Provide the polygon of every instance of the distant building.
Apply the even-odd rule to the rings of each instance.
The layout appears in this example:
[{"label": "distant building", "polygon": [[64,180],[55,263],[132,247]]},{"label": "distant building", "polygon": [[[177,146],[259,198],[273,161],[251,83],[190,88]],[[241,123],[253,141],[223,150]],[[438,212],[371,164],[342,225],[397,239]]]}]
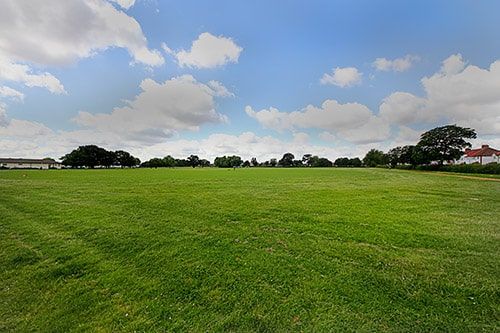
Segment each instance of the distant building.
[{"label": "distant building", "polygon": [[0,158],[0,168],[17,169],[61,169],[61,163],[57,162],[52,159],[28,159],[6,158]]},{"label": "distant building", "polygon": [[459,164],[471,164],[476,163],[481,164],[496,163],[500,163],[500,150],[489,147],[489,145],[482,145],[482,147],[477,149],[466,149],[463,156],[456,162]]}]

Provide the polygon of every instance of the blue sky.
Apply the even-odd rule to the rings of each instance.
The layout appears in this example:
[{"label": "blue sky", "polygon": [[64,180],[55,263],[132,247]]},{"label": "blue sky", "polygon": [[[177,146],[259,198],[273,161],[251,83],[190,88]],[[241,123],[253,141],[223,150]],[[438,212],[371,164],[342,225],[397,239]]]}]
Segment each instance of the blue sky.
[{"label": "blue sky", "polygon": [[58,157],[79,145],[95,143],[110,149],[126,149],[142,158],[171,154],[181,157],[193,153],[207,158],[236,153],[248,158],[255,156],[263,160],[290,151],[298,156],[308,152],[334,158],[341,156],[361,156],[370,148],[388,149],[397,145],[417,142],[420,132],[442,124],[452,123],[475,128],[480,136],[473,144],[489,143],[500,147],[500,61],[500,3],[493,1],[231,1],[77,0],[71,3],[53,0],[43,2],[2,0],[4,16],[0,15],[0,155],[7,157]]}]

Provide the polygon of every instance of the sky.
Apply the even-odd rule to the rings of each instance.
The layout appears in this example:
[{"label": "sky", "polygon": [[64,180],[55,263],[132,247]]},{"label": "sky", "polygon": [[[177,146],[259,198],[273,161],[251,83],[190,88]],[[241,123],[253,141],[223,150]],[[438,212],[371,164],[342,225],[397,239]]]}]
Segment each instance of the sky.
[{"label": "sky", "polygon": [[267,160],[291,152],[298,158],[307,153],[330,158],[363,156],[371,148],[386,150],[396,146],[416,143],[423,132],[437,126],[452,124],[474,128],[478,135],[472,145],[488,144],[500,149],[500,1],[382,1],[262,0],[251,1],[83,0],[0,0],[0,157],[59,158],[80,145],[95,144],[110,150],[124,149],[143,160],[170,155],[181,158],[194,154],[212,160],[217,156],[237,154],[247,159]]}]

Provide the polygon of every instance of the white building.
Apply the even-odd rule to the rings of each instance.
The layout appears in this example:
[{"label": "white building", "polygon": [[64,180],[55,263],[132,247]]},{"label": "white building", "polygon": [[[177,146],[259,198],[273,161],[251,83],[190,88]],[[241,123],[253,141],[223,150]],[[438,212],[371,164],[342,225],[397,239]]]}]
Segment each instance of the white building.
[{"label": "white building", "polygon": [[5,158],[0,158],[0,168],[17,169],[61,169],[61,163],[57,162],[52,159],[27,159]]},{"label": "white building", "polygon": [[457,161],[457,164],[471,164],[476,163],[484,165],[490,163],[500,163],[500,150],[493,149],[487,145],[482,145],[482,147],[477,149],[466,149],[463,156]]}]

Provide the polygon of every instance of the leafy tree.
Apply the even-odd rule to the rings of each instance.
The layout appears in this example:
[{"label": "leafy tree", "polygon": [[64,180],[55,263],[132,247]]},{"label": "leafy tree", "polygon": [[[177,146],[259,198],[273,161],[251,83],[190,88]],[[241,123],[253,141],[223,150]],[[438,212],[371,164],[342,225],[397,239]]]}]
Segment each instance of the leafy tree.
[{"label": "leafy tree", "polygon": [[385,165],[388,163],[386,155],[381,151],[375,149],[371,149],[365,156],[363,159],[363,164],[366,166],[370,167],[374,167],[380,165]]},{"label": "leafy tree", "polygon": [[284,167],[288,167],[293,166],[293,161],[295,157],[294,156],[292,153],[285,153],[278,163],[280,166]]},{"label": "leafy tree", "polygon": [[164,167],[175,167],[176,165],[176,160],[172,156],[168,155],[164,157],[163,160]]},{"label": "leafy tree", "polygon": [[224,168],[237,167],[241,166],[243,162],[240,156],[232,155],[234,156],[228,156],[216,157],[214,161],[214,165],[217,167]]},{"label": "leafy tree", "polygon": [[140,160],[139,160],[127,152],[122,150],[119,150],[114,152],[114,164],[118,165],[122,167],[133,167],[140,164]]},{"label": "leafy tree", "polygon": [[194,168],[200,164],[200,160],[198,156],[196,155],[191,155],[187,158],[188,164],[188,165]]},{"label": "leafy tree", "polygon": [[175,159],[175,166],[180,167],[184,167],[191,166],[190,162],[186,159]]},{"label": "leafy tree", "polygon": [[464,139],[473,139],[477,136],[474,129],[460,127],[456,125],[447,125],[435,128],[422,134],[420,140],[417,145],[422,151],[424,157],[424,161],[428,163],[432,161],[438,161],[441,166],[444,161],[449,161],[457,159],[462,155],[463,149],[472,145]]},{"label": "leafy tree", "polygon": [[349,161],[350,166],[355,167],[362,167],[362,161],[357,157],[355,158],[351,158]]},{"label": "leafy tree", "polygon": [[250,161],[246,160],[247,161],[243,162],[242,166],[245,167],[250,167],[251,165]]},{"label": "leafy tree", "polygon": [[337,158],[334,163],[335,166],[338,167],[360,167],[362,166],[362,162],[358,157],[354,158],[340,157],[342,158]]},{"label": "leafy tree", "polygon": [[342,158],[338,158],[334,161],[334,165],[338,167],[348,167],[349,165],[349,158],[345,157],[340,157]]},{"label": "leafy tree", "polygon": [[276,166],[278,163],[276,158],[273,158],[269,160],[269,165],[272,167],[276,167]]},{"label": "leafy tree", "polygon": [[153,158],[149,160],[142,163],[141,166],[142,167],[154,168],[163,167],[165,166],[164,161],[163,159],[157,158]]},{"label": "leafy tree", "polygon": [[403,162],[402,161],[403,148],[399,146],[391,149],[390,149],[386,155],[389,163],[392,167],[394,167]]},{"label": "leafy tree", "polygon": [[312,154],[304,154],[302,158],[302,160],[303,164],[309,167],[311,166],[311,160]]},{"label": "leafy tree", "polygon": [[329,160],[326,158],[322,158],[317,156],[313,156],[311,159],[311,166],[314,167],[332,167],[333,163]]},{"label": "leafy tree", "polygon": [[259,163],[255,157],[254,156],[251,160],[251,162],[250,162],[253,167],[255,167],[259,166]]},{"label": "leafy tree", "polygon": [[99,147],[95,145],[87,145],[85,146],[80,146],[72,152],[61,157],[62,164],[73,167],[84,167],[93,168],[100,165],[105,166],[109,166],[113,164],[113,159],[110,153],[103,148]]},{"label": "leafy tree", "polygon": [[205,159],[200,159],[199,164],[202,167],[209,167],[210,165],[210,161],[209,161]]}]

